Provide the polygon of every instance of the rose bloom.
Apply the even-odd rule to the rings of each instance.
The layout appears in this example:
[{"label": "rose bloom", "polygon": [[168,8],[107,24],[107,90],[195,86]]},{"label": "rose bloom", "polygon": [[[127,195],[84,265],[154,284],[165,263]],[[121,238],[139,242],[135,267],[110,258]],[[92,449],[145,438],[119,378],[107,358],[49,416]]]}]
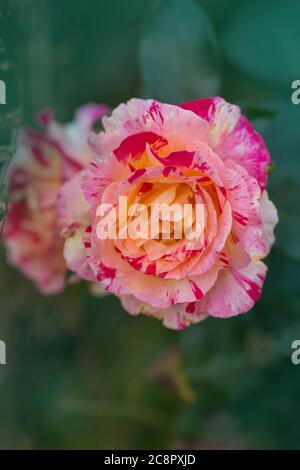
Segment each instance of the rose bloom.
[{"label": "rose bloom", "polygon": [[[133,99],[115,109],[110,117],[102,118],[104,131],[90,137],[90,143],[97,156],[81,176],[66,184],[60,194],[60,213],[67,239],[65,253],[68,266],[84,278],[97,280],[108,291],[117,295],[128,312],[134,315],[141,313],[161,319],[166,327],[182,329],[209,316],[225,318],[248,311],[260,297],[267,269],[262,260],[268,253],[274,241],[273,229],[277,222],[277,213],[265,190],[270,156],[263,141],[237,107],[218,97],[189,102],[179,106],[166,104],[151,100]],[[118,204],[119,196],[127,196],[130,205],[137,202],[149,206],[155,203],[204,205],[204,231],[201,237],[176,239],[171,234],[167,240],[160,234],[154,238],[121,237],[101,239],[97,236],[97,226],[101,218],[97,210],[100,204]],[[68,231],[75,225],[80,228],[69,238]],[[85,197],[79,196],[79,184]],[[132,216],[129,223],[135,223]],[[124,214],[119,213],[120,221]],[[87,209],[89,221],[87,225]]]},{"label": "rose bloom", "polygon": [[42,132],[26,129],[21,130],[18,134],[15,154],[9,167],[8,186],[10,201],[7,218],[4,226],[3,237],[8,253],[9,262],[19,268],[23,274],[35,282],[42,293],[51,294],[61,292],[65,285],[66,265],[63,255],[64,240],[60,235],[61,228],[59,223],[57,207],[57,198],[59,190],[64,183],[86,167],[92,158],[92,154],[87,143],[87,138],[95,121],[104,115],[107,109],[104,105],[89,104],[76,111],[75,121],[65,125],[58,124],[51,119],[51,114],[46,112],[39,115],[38,120],[43,127]]}]

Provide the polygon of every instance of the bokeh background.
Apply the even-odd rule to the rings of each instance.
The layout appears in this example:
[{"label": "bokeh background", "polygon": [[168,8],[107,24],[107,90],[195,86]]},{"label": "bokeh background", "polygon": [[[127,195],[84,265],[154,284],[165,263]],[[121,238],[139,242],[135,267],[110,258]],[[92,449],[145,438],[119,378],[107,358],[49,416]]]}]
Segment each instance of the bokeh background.
[{"label": "bokeh background", "polygon": [[[68,121],[77,106],[89,101],[105,102],[112,107],[134,96],[155,98],[172,103],[218,94],[240,106],[266,140],[273,158],[269,181],[269,193],[279,209],[280,223],[276,231],[277,241],[267,261],[269,272],[261,300],[250,313],[226,320],[209,319],[182,332],[168,331],[156,320],[144,317],[132,318],[123,311],[117,299],[111,296],[101,299],[91,297],[85,284],[69,287],[62,295],[45,298],[14,269],[6,264],[4,250],[1,246],[0,289],[0,338],[7,343],[7,365],[0,367],[0,447],[35,449],[105,448],[118,449],[198,448],[202,449],[257,448],[277,449],[300,448],[300,368],[291,363],[291,343],[300,337],[300,207],[300,107],[291,103],[291,82],[300,78],[300,0],[85,0],[0,0],[0,78],[7,83],[7,105],[0,105],[1,164],[4,170],[9,155],[12,129],[25,124],[32,124],[35,113],[46,107],[53,108],[57,120]],[[1,184],[1,201],[5,200],[5,188]]]}]

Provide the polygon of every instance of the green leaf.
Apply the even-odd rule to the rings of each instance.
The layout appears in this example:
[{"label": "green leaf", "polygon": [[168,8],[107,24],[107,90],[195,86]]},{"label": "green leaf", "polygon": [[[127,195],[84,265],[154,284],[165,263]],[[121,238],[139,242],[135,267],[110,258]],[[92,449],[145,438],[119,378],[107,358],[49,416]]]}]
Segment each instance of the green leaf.
[{"label": "green leaf", "polygon": [[172,103],[182,102],[216,94],[219,90],[220,84],[219,56],[215,36],[210,22],[203,8],[193,0],[186,1],[178,0],[168,0],[157,4],[156,8],[148,19],[147,27],[142,39],[140,49],[140,61],[142,74],[144,81],[144,88],[148,97],[154,97]]},{"label": "green leaf", "polygon": [[222,35],[222,43],[226,57],[230,63],[239,67],[253,77],[283,86],[289,86],[294,79],[298,78],[300,62],[299,50],[300,36],[299,22],[300,12],[300,2],[296,0],[275,0],[247,0],[240,2],[234,2],[232,8],[227,16],[227,20]]}]

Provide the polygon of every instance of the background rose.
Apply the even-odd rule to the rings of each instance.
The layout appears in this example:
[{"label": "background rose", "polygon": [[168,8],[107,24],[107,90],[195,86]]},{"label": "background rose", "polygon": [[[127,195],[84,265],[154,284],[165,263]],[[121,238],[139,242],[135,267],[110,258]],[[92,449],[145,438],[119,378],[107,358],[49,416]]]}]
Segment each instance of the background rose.
[{"label": "background rose", "polygon": [[[91,220],[84,237],[85,259],[82,251],[78,252],[78,240],[69,246],[66,256],[67,261],[80,275],[80,264],[87,261],[95,277],[107,290],[119,296],[125,308],[132,314],[143,313],[161,318],[166,326],[177,329],[183,328],[210,315],[223,318],[248,311],[259,298],[266,273],[266,267],[261,260],[267,255],[274,240],[273,230],[277,220],[277,213],[265,190],[270,157],[263,141],[237,107],[217,97],[187,103],[179,107],[150,100],[133,99],[117,108],[111,116],[103,119],[104,132],[91,136],[91,145],[99,156],[82,175],[82,188],[91,207]],[[128,197],[129,201],[146,204],[157,203],[203,203],[205,207],[205,224],[204,239],[186,240],[134,240],[130,238],[123,240],[99,239],[95,231],[100,218],[96,214],[99,203],[117,204],[120,195]],[[75,185],[68,183],[62,201],[67,215],[74,211],[79,179]],[[78,201],[77,213],[86,211],[86,202]],[[80,239],[83,233],[82,227],[78,233]]]},{"label": "background rose", "polygon": [[87,145],[86,139],[91,129],[92,124],[106,112],[107,108],[101,105],[90,104],[81,108],[76,112],[75,121],[65,125],[60,124],[52,120],[50,113],[39,114],[39,121],[44,127],[42,132],[26,129],[20,131],[17,139],[16,152],[9,168],[8,185],[10,200],[7,219],[4,228],[4,239],[8,252],[8,258],[11,263],[16,266],[28,277],[34,281],[43,293],[52,294],[61,291],[65,284],[66,267],[63,255],[63,239],[60,234],[61,229],[58,218],[57,205],[57,195],[63,183],[70,179],[87,166],[91,158],[91,153]]}]

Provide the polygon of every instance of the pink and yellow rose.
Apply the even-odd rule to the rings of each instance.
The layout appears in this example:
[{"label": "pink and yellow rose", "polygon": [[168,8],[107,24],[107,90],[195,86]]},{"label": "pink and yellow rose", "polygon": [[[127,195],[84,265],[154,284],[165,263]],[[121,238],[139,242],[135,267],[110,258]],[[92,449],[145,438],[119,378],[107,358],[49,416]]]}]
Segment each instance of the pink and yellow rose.
[{"label": "pink and yellow rose", "polygon": [[[159,318],[169,328],[182,329],[209,316],[225,318],[248,311],[260,297],[267,269],[262,261],[267,255],[274,240],[273,230],[278,220],[276,210],[266,193],[267,173],[271,158],[264,142],[237,106],[232,105],[218,97],[195,101],[178,106],[165,104],[151,100],[133,99],[115,109],[110,117],[103,117],[104,131],[90,137],[90,144],[97,156],[83,172],[65,183],[59,194],[60,223],[66,240],[64,251],[67,266],[80,277],[96,281],[109,292],[118,296],[126,310],[133,315],[141,313]],[[168,204],[204,204],[204,232],[202,237],[191,240],[184,238],[178,240],[171,236],[167,241],[159,234],[158,238],[139,239],[133,238],[100,239],[97,235],[97,226],[101,218],[97,210],[100,204],[110,203],[117,206],[119,196],[126,196],[129,204],[142,203],[146,206],[158,201]],[[57,183],[52,191],[57,193]],[[34,245],[29,241],[29,250]]]},{"label": "pink and yellow rose", "polygon": [[9,261],[23,272],[25,276],[34,281],[43,293],[50,294],[59,292],[65,287],[66,269],[66,263],[63,255],[64,239],[61,235],[61,226],[58,218],[57,197],[62,185],[76,175],[86,167],[92,158],[92,154],[87,144],[87,137],[91,130],[92,124],[107,112],[107,108],[101,105],[89,104],[79,109],[76,114],[74,122],[64,125],[59,124],[52,120],[50,113],[44,113],[39,116],[39,121],[43,126],[43,132],[26,129],[19,132],[17,143],[16,152],[9,168],[8,183],[10,201],[7,219],[4,226],[3,236],[4,242],[7,248]]}]

